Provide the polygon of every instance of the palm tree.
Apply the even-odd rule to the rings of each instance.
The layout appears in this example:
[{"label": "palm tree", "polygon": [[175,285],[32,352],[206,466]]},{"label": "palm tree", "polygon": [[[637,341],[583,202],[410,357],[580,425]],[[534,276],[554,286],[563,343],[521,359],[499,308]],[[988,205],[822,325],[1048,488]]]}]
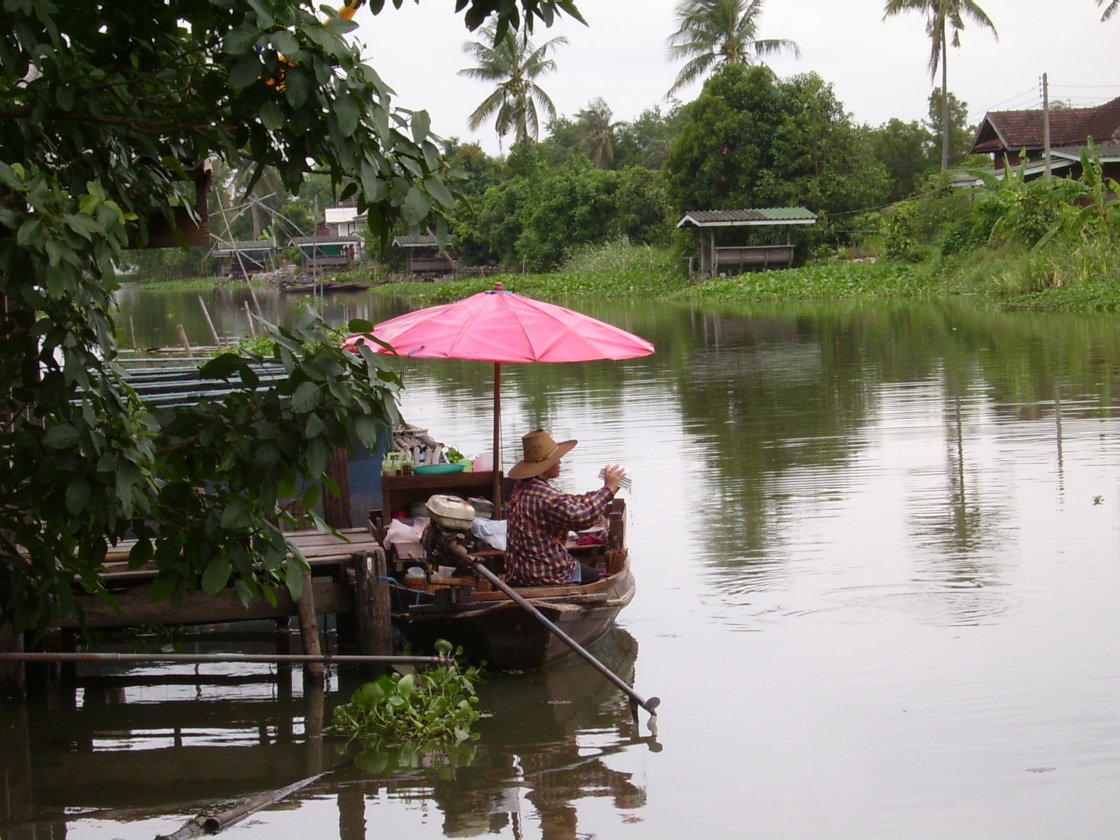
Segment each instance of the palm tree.
[{"label": "palm tree", "polygon": [[[1102,16],[1102,22],[1109,20],[1112,16],[1120,7],[1120,0],[1112,0],[1109,3]],[[1102,6],[1107,0],[1097,0],[1097,5]]]},{"label": "palm tree", "polygon": [[577,127],[583,133],[579,143],[593,163],[600,169],[610,169],[614,159],[614,135],[617,124],[612,121],[612,112],[605,100],[600,97],[589,102],[587,108],[577,113]]},{"label": "palm tree", "polygon": [[887,0],[884,18],[911,10],[927,13],[926,31],[931,41],[931,52],[929,62],[931,81],[935,78],[939,66],[941,70],[942,112],[942,155],[941,166],[943,171],[949,169],[949,131],[950,121],[947,79],[947,50],[950,43],[954,47],[960,47],[960,32],[965,28],[964,20],[966,16],[975,22],[990,29],[998,41],[998,34],[990,18],[973,0]]},{"label": "palm tree", "polygon": [[750,64],[763,56],[787,50],[800,57],[800,50],[795,42],[785,39],[758,39],[758,19],[762,11],[763,0],[681,0],[676,10],[679,29],[668,38],[670,59],[689,59],[666,95],[667,99],[673,96],[676,92],[704,75],[718,62]]},{"label": "palm tree", "polygon": [[533,80],[556,69],[555,62],[546,56],[553,47],[568,43],[565,37],[555,37],[537,48],[530,42],[527,31],[507,30],[499,40],[495,25],[491,24],[480,29],[482,40],[467,42],[463,49],[477,61],[477,66],[460,70],[460,75],[496,84],[496,88],[469,116],[469,126],[474,131],[492,116],[495,120],[495,128],[500,140],[512,130],[517,143],[537,138],[540,125],[538,105],[550,119],[557,114],[551,98]]}]

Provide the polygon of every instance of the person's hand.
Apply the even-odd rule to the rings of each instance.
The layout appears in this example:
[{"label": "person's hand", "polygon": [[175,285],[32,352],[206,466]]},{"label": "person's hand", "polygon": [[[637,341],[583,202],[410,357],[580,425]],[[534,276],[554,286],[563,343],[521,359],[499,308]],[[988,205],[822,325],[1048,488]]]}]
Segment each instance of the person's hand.
[{"label": "person's hand", "polygon": [[618,492],[621,483],[627,473],[625,468],[617,464],[604,466],[604,485],[614,493]]}]

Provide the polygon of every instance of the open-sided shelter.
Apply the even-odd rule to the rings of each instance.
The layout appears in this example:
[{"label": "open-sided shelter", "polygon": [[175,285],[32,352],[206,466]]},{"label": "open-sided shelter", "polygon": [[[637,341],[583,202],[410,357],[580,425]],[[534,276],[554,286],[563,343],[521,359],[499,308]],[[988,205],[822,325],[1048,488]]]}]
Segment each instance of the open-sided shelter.
[{"label": "open-sided shelter", "polygon": [[361,253],[363,241],[359,235],[328,235],[294,238],[289,243],[300,250],[302,256],[304,272],[310,276],[316,277],[329,272],[345,272],[352,268],[354,262]]},{"label": "open-sided shelter", "polygon": [[[677,228],[694,227],[708,231],[707,241],[701,236],[700,261],[700,279],[706,279],[721,273],[735,274],[753,270],[761,270],[791,267],[794,256],[794,248],[789,233],[791,227],[813,225],[817,220],[816,214],[803,207],[785,207],[733,210],[689,211],[677,223]],[[725,229],[770,226],[785,232],[784,243],[761,245],[732,245],[716,246],[716,232]]]},{"label": "open-sided shelter", "polygon": [[457,267],[456,261],[441,247],[437,237],[433,234],[424,234],[420,235],[399,235],[394,238],[392,244],[405,252],[406,270],[409,274],[446,274],[454,272]]},{"label": "open-sided shelter", "polygon": [[251,274],[268,270],[272,259],[280,252],[274,241],[268,240],[251,241],[217,242],[210,253],[222,262],[221,273],[225,276],[238,277],[246,280]]}]

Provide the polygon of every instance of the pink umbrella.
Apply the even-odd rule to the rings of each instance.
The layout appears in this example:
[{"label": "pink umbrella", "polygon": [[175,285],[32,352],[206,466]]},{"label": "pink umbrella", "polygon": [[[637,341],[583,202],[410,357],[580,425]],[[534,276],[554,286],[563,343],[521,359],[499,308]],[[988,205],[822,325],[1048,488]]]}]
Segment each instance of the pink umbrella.
[{"label": "pink umbrella", "polygon": [[[391,319],[375,326],[372,335],[392,348],[388,349],[374,342],[367,342],[375,352],[422,358],[447,358],[494,362],[494,501],[500,516],[500,363],[543,362],[574,362],[604,359],[619,360],[645,356],[654,352],[654,346],[646,340],[606,323],[566,308],[507,292],[499,281],[493,289],[453,303],[423,309]],[[357,334],[345,339],[343,349],[354,350],[367,338],[367,334]]]}]

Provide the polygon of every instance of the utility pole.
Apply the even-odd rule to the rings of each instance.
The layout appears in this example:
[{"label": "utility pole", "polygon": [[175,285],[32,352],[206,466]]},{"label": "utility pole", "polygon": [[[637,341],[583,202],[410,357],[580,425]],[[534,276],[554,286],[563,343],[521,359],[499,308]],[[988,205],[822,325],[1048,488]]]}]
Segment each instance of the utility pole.
[{"label": "utility pole", "polygon": [[1050,116],[1048,92],[1048,76],[1045,72],[1042,76],[1043,110],[1043,132],[1045,171],[1045,180],[1050,181],[1052,177],[1052,167],[1050,129]]}]

